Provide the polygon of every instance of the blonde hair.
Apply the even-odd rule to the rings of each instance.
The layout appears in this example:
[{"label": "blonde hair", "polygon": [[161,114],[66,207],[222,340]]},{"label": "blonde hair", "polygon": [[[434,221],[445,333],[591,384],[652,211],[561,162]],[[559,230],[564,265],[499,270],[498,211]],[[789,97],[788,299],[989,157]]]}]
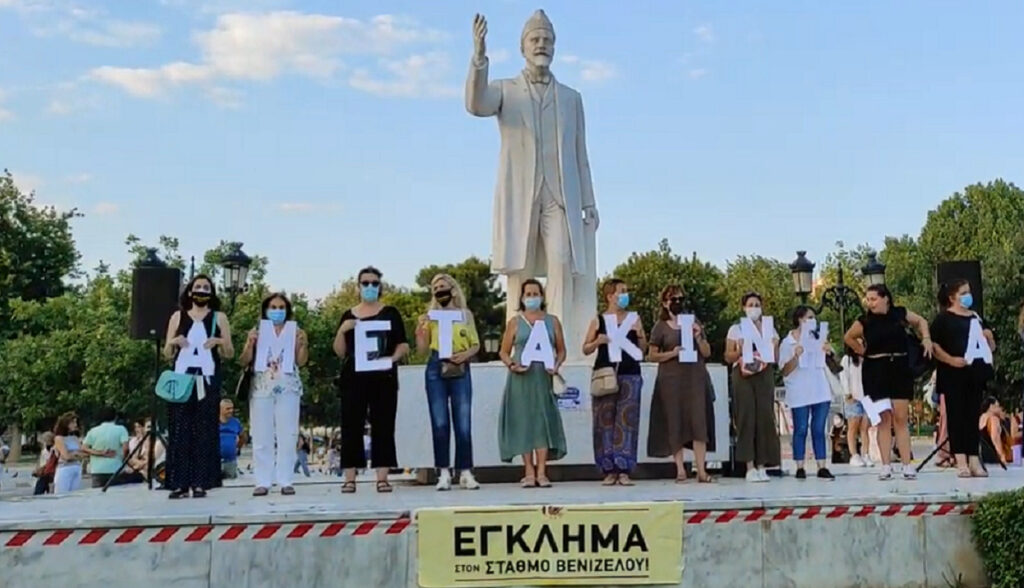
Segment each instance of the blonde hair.
[{"label": "blonde hair", "polygon": [[439,310],[443,308],[434,296],[433,298],[433,288],[437,282],[442,280],[446,282],[451,289],[452,295],[452,300],[448,308],[463,310],[463,318],[468,321],[468,309],[466,299],[460,285],[451,275],[444,273],[438,273],[430,281],[431,298],[428,307],[429,310]]}]

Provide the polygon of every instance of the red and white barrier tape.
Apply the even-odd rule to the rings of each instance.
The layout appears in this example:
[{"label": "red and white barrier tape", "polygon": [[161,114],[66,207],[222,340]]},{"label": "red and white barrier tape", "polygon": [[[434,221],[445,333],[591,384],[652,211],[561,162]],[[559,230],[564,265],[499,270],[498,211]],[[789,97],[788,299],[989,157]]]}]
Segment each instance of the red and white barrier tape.
[{"label": "red and white barrier tape", "polygon": [[[69,546],[223,542],[281,539],[310,539],[346,536],[360,537],[403,534],[411,528],[411,518],[381,520],[304,523],[273,523],[222,525],[206,525],[9,531],[0,532],[0,547],[5,548]],[[684,512],[686,524],[714,524],[769,521],[802,520],[903,516],[907,517],[969,515],[974,513],[974,504],[937,503],[929,504],[788,507],[765,509],[703,510]]]},{"label": "red and white barrier tape", "polygon": [[184,543],[255,541],[274,539],[298,539],[329,538],[343,536],[363,537],[373,535],[396,535],[404,533],[410,527],[411,519],[404,518],[390,521],[366,521],[299,523],[276,523],[221,525],[204,525],[83,529],[33,530],[0,532],[0,546],[7,548],[32,547],[52,547],[74,545],[106,545]]},{"label": "red and white barrier tape", "polygon": [[902,516],[910,517],[960,515],[971,515],[974,511],[974,504],[938,503],[934,504],[909,504],[846,506],[825,506],[787,507],[767,509],[725,510],[707,510],[684,513],[687,524],[715,524],[741,522],[857,518],[863,518],[871,516],[891,517]]}]

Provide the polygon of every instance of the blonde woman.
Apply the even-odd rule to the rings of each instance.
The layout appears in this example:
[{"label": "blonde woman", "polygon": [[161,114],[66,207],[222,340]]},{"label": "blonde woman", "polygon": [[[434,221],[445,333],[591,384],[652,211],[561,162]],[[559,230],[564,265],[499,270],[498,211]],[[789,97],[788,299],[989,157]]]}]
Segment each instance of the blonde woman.
[{"label": "blonde woman", "polygon": [[437,274],[431,281],[430,287],[432,295],[429,310],[460,310],[462,318],[452,326],[452,357],[440,359],[440,330],[438,321],[430,319],[428,315],[421,316],[416,331],[417,348],[419,353],[431,352],[425,373],[425,384],[432,428],[435,463],[439,477],[436,490],[445,491],[451,488],[450,454],[452,425],[454,426],[455,446],[455,468],[460,470],[460,486],[465,489],[477,490],[479,486],[471,471],[473,465],[471,416],[472,386],[469,363],[481,348],[472,312],[467,308],[466,299],[457,281],[448,274]]}]

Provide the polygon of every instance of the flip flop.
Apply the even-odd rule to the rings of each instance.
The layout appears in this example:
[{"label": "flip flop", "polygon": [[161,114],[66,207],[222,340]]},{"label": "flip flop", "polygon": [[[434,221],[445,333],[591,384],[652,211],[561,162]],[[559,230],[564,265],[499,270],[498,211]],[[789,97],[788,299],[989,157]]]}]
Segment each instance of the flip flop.
[{"label": "flip flop", "polygon": [[524,477],[520,482],[520,486],[523,488],[533,488],[537,486],[537,482],[536,478],[532,477]]},{"label": "flip flop", "polygon": [[538,487],[543,488],[550,488],[552,485],[550,481],[547,477],[538,477],[537,482]]}]

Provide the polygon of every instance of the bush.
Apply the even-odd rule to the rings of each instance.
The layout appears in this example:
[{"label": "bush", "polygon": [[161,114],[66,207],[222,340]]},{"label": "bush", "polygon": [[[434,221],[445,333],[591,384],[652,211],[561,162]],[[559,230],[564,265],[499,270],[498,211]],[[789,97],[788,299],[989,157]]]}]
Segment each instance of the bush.
[{"label": "bush", "polygon": [[972,534],[975,545],[984,563],[988,578],[994,588],[1016,588],[1024,586],[1024,488],[1012,491],[993,493],[980,499],[972,519]]}]

